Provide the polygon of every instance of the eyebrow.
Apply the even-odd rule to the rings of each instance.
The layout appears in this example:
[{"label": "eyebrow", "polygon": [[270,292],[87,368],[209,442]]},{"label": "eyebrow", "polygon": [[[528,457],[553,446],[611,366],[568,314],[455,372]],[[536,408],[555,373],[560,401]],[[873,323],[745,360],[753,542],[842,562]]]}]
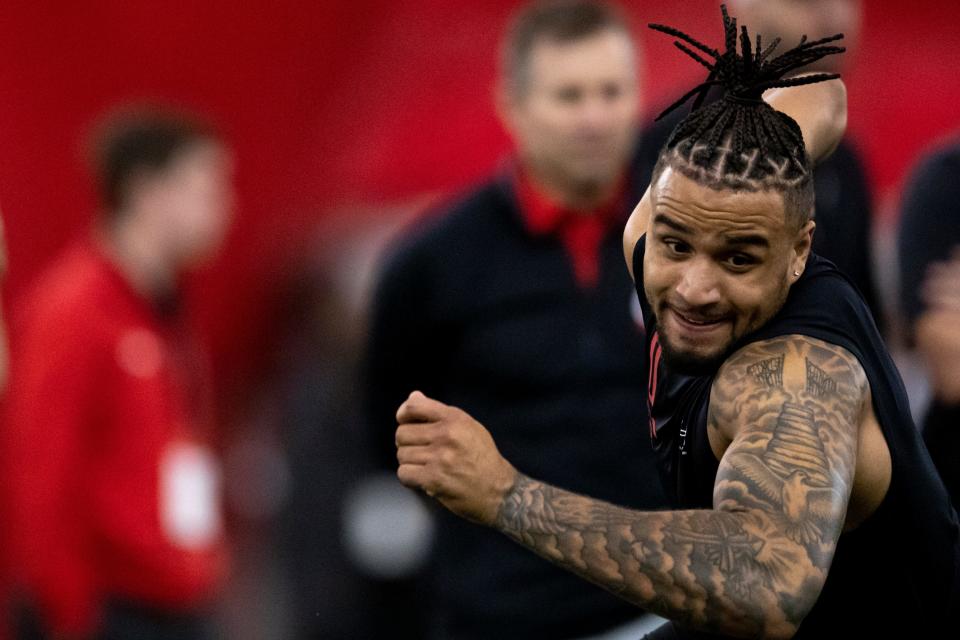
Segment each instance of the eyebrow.
[{"label": "eyebrow", "polygon": [[655,215],[653,220],[654,224],[662,224],[675,230],[682,233],[693,234],[693,230],[691,228],[676,221],[662,213],[659,213]]},{"label": "eyebrow", "polygon": [[744,245],[755,246],[763,248],[768,248],[770,245],[769,240],[764,236],[757,234],[747,234],[743,235],[725,235],[724,238],[728,245]]},{"label": "eyebrow", "polygon": [[[758,234],[724,234],[724,240],[728,245],[747,246],[754,246],[764,248],[770,248],[770,241],[765,236]],[[692,234],[694,233],[693,229],[677,221],[662,213],[657,213],[653,220],[654,224],[661,224],[681,233]]]}]

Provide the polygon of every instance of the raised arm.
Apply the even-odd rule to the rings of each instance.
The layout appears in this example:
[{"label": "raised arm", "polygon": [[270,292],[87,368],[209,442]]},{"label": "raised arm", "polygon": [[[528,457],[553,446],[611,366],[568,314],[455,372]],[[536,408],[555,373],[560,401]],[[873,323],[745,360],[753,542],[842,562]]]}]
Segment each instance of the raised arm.
[{"label": "raised arm", "polygon": [[422,488],[458,514],[494,527],[549,560],[653,612],[695,628],[739,636],[791,637],[819,595],[844,521],[853,475],[858,418],[862,409],[866,383],[857,361],[842,349],[804,337],[790,337],[754,345],[735,355],[724,367],[714,387],[710,416],[711,439],[730,443],[719,467],[712,510],[649,512],[632,511],[541,483],[514,470],[497,452],[485,429],[461,411],[415,394],[400,410],[397,436],[400,480],[409,485]]},{"label": "raised arm", "polygon": [[[846,128],[847,118],[846,87],[840,79],[820,83],[769,90],[764,95],[764,100],[777,110],[786,114],[795,120],[800,127],[806,148],[814,164],[821,162],[832,154],[842,138]],[[652,208],[651,194],[649,186],[626,224],[623,237],[624,254],[628,270],[633,278],[633,257],[636,244],[646,231]]]},{"label": "raised arm", "polygon": [[[764,94],[764,100],[777,110],[784,113],[797,122],[801,129],[806,149],[815,165],[829,157],[836,148],[845,133],[847,122],[847,100],[845,84],[839,78],[828,81],[795,87],[773,89]],[[808,74],[800,74],[796,77],[801,77]]]}]

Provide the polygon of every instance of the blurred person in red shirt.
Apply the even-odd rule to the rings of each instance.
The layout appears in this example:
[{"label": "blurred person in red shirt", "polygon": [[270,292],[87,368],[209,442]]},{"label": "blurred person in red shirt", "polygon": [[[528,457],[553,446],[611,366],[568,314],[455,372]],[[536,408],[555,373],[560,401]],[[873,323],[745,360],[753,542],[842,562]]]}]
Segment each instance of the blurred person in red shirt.
[{"label": "blurred person in red shirt", "polygon": [[220,510],[220,467],[210,445],[213,434],[212,396],[205,359],[182,313],[178,292],[181,274],[218,248],[229,225],[233,198],[231,153],[213,130],[188,116],[153,108],[121,113],[107,120],[96,145],[95,164],[104,209],[93,231],[63,252],[38,280],[12,321],[12,368],[4,451],[10,493],[12,548],[16,583],[29,617],[20,632],[31,637],[183,640],[209,637],[209,608],[224,577],[225,553]]}]

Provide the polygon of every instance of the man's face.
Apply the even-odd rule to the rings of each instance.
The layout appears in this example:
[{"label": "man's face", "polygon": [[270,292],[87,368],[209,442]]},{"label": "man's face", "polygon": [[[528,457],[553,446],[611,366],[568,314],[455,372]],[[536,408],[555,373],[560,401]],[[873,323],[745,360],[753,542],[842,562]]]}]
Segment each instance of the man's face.
[{"label": "man's face", "polygon": [[812,238],[813,223],[809,222],[800,230],[786,221],[782,195],[774,191],[743,192],[717,191],[701,185],[668,167],[661,174],[652,191],[654,205],[647,236],[644,263],[644,287],[646,296],[656,314],[661,343],[668,363],[679,370],[693,372],[709,370],[720,363],[736,340],[764,325],[782,307],[796,270],[802,272]]},{"label": "man's face", "polygon": [[[777,51],[782,52],[798,44],[802,35],[807,35],[810,41],[840,33],[846,35],[841,44],[850,51],[856,48],[862,21],[862,0],[734,0],[731,11],[753,34],[760,33],[768,45],[776,36],[784,39]],[[827,56],[813,65],[814,69],[837,72],[848,54],[836,56]]]},{"label": "man's face", "polygon": [[184,150],[158,178],[157,186],[170,243],[182,264],[189,264],[206,257],[215,252],[221,244],[229,227],[234,201],[232,160],[227,150],[216,142],[201,142]]},{"label": "man's face", "polygon": [[506,98],[503,114],[507,125],[514,137],[522,159],[535,173],[566,189],[587,190],[606,187],[619,178],[630,157],[635,139],[639,105],[639,95],[635,62],[635,50],[626,34],[618,30],[608,30],[571,42],[557,42],[547,39],[536,40],[529,54],[525,87],[514,89]]}]

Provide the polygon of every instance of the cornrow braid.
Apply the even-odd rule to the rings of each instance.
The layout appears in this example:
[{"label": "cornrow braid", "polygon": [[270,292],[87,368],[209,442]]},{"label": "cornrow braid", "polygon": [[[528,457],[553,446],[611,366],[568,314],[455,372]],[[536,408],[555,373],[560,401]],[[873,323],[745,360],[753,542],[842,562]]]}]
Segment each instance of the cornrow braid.
[{"label": "cornrow braid", "polygon": [[[832,44],[844,37],[840,34],[812,41],[803,36],[797,46],[778,55],[774,55],[781,41],[778,37],[765,46],[759,33],[753,41],[744,25],[738,30],[737,20],[729,15],[725,5],[721,5],[724,33],[724,51],[718,51],[676,28],[650,23],[650,28],[674,37],[674,45],[708,71],[707,78],[675,101],[656,118],[661,119],[695,97],[691,111],[674,129],[661,153],[654,177],[668,164],[694,180],[711,187],[754,190],[773,188],[784,192],[793,205],[805,210],[800,212],[801,218],[812,218],[812,190],[809,160],[799,125],[788,116],[775,110],[762,99],[763,92],[773,88],[800,86],[838,78],[838,74],[821,73],[789,78],[788,74],[826,56],[844,52],[845,48]],[[704,106],[707,94],[714,86],[721,90],[723,98]]]}]

